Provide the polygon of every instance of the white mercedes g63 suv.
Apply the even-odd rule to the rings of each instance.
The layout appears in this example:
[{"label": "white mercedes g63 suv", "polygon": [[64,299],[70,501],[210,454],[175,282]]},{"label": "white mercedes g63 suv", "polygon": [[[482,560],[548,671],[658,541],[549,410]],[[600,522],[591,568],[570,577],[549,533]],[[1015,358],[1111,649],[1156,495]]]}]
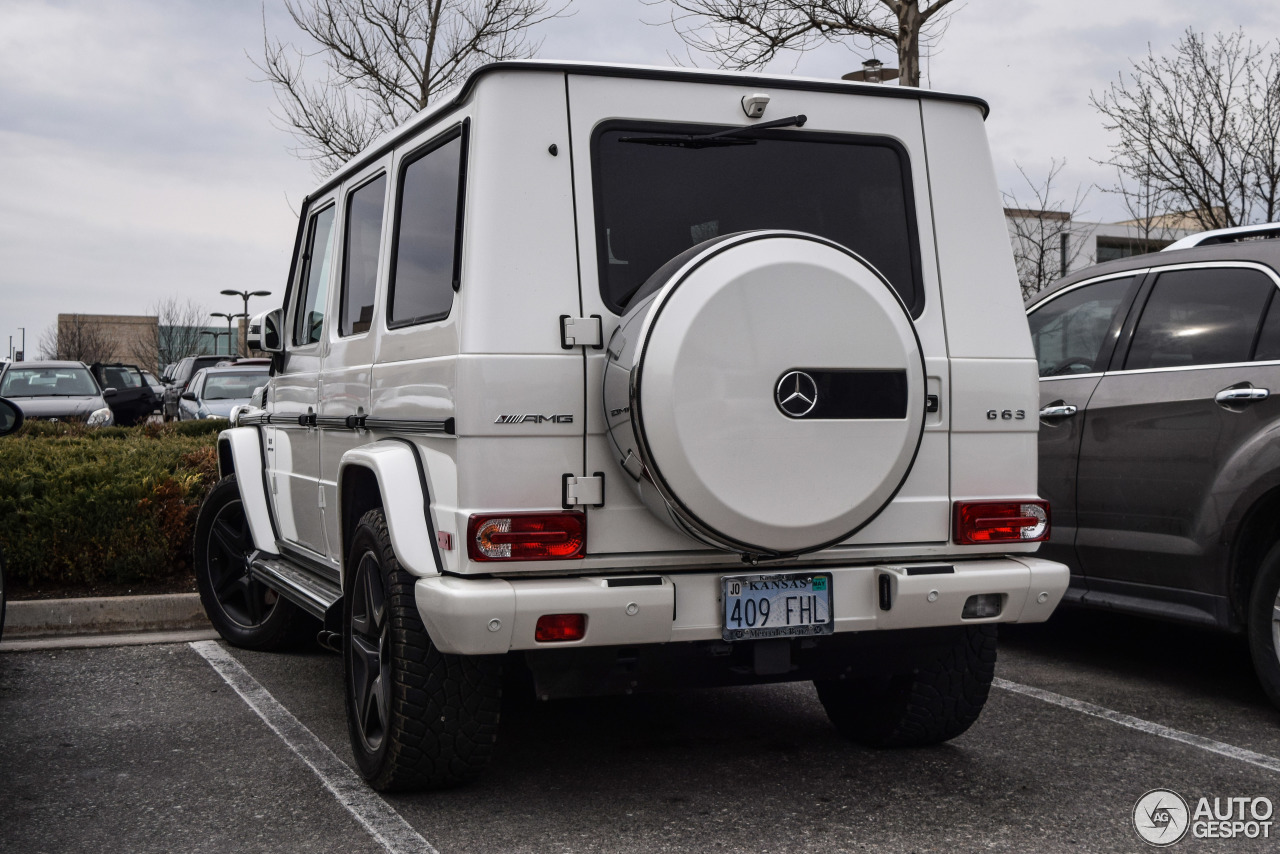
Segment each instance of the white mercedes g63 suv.
[{"label": "white mercedes g63 suv", "polygon": [[211,621],[231,644],[270,649],[307,630],[343,654],[351,744],[360,770],[375,789],[445,786],[477,774],[494,750],[504,669],[545,698],[685,687],[812,679],[834,726],[850,738],[872,746],[930,745],[959,735],[977,719],[993,677],[997,623],[1045,621],[1066,590],[1067,569],[1033,555],[1049,529],[1048,507],[1037,497],[1037,373],[986,140],[982,101],[920,90],[779,76],[542,62],[504,62],[480,68],[456,95],[423,112],[332,175],[303,204],[284,305],[254,321],[275,362],[264,395],[219,437],[220,480],[200,510],[194,546],[199,588]]}]

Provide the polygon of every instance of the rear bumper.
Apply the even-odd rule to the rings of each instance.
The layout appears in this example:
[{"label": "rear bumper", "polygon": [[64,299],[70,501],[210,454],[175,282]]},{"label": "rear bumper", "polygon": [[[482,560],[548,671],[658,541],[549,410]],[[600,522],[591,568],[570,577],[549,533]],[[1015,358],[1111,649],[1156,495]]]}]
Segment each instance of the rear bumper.
[{"label": "rear bumper", "polygon": [[[514,650],[557,649],[718,640],[722,637],[721,577],[783,570],[744,567],[742,571],[611,576],[605,574],[570,578],[471,579],[453,576],[436,576],[419,579],[415,589],[417,607],[433,642],[443,652],[457,654],[499,654]],[[1050,617],[1069,585],[1069,571],[1064,565],[1030,556],[954,561],[821,568],[832,575],[832,604],[836,633],[1010,622],[1041,622]],[[576,642],[538,643],[533,634],[539,616],[560,613],[587,614],[586,637]],[[962,619],[965,601],[974,594],[1000,594],[1004,605],[998,617]],[[881,589],[888,588],[887,610]]]}]

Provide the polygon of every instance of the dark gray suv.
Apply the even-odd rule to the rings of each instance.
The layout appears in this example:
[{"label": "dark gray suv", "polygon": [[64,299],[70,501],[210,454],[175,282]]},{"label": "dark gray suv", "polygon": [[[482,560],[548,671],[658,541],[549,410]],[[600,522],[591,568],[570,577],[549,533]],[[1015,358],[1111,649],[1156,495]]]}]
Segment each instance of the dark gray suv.
[{"label": "dark gray suv", "polygon": [[1079,271],[1032,298],[1026,306],[1040,371],[1039,485],[1054,510],[1052,535],[1040,554],[1070,566],[1073,579],[1066,602],[1248,633],[1256,670],[1269,697],[1280,706],[1280,413],[1280,240],[1223,241],[1209,232],[1199,246],[1122,259]]}]

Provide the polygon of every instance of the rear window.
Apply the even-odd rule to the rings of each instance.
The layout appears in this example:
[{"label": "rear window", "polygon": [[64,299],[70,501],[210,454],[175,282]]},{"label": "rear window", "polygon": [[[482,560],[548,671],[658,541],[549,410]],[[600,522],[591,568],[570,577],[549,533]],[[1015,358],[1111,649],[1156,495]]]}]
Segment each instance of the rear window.
[{"label": "rear window", "polygon": [[595,132],[593,148],[598,268],[604,302],[620,314],[649,276],[676,255],[697,244],[719,236],[755,229],[787,229],[811,233],[833,240],[858,253],[880,271],[916,317],[923,310],[918,246],[906,152],[894,140],[776,130],[732,144],[694,147],[663,143],[662,139],[718,131],[722,128],[608,122]]}]

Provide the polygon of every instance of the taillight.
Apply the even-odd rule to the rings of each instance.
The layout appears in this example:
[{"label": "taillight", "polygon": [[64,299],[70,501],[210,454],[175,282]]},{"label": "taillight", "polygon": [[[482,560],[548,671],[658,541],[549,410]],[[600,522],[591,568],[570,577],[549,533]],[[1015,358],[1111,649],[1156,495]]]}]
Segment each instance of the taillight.
[{"label": "taillight", "polygon": [[581,559],[584,555],[586,518],[582,512],[489,514],[470,516],[468,528],[468,552],[471,559],[476,561]]},{"label": "taillight", "polygon": [[1041,501],[1016,502],[956,502],[954,509],[954,539],[957,544],[977,544],[1011,542],[1034,542],[1048,539],[1050,530],[1049,503]]},{"label": "taillight", "polygon": [[539,616],[535,629],[535,641],[540,642],[567,642],[580,640],[585,636],[586,614],[555,614]]}]

